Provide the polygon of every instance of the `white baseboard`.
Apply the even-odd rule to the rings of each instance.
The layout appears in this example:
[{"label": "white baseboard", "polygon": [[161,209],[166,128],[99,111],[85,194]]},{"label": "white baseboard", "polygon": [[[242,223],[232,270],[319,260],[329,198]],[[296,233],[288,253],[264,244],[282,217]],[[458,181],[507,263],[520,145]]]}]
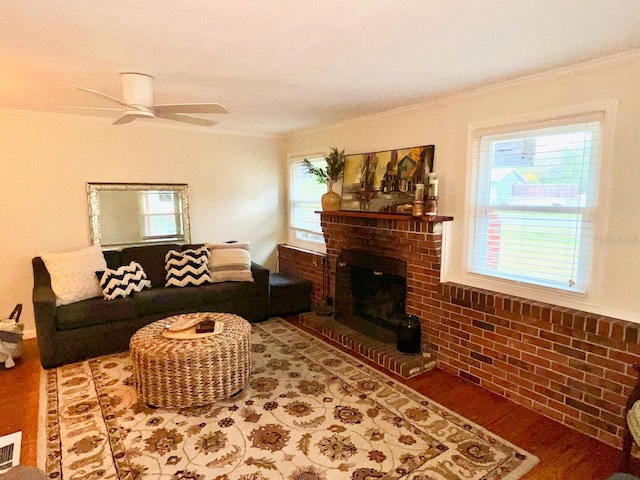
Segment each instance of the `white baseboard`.
[{"label": "white baseboard", "polygon": [[37,337],[36,330],[34,329],[30,329],[28,330],[24,330],[23,335],[23,339],[30,339],[35,338]]}]

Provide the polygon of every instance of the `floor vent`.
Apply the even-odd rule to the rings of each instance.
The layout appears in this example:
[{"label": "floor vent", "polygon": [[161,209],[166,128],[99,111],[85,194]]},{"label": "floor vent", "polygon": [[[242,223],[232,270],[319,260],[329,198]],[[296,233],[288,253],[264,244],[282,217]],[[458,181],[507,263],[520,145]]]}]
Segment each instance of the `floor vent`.
[{"label": "floor vent", "polygon": [[22,432],[18,432],[1,437],[0,438],[0,474],[12,467],[19,465],[20,457],[20,451]]}]

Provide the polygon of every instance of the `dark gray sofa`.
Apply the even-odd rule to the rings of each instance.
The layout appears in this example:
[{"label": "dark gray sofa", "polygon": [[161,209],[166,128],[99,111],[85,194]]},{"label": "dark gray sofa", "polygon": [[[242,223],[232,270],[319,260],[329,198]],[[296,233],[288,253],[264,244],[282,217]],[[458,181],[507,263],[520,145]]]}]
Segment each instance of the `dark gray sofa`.
[{"label": "dark gray sofa", "polygon": [[39,256],[32,259],[34,277],[33,302],[39,350],[42,366],[48,368],[128,349],[131,336],[140,328],[156,320],[180,313],[203,311],[234,313],[250,321],[258,321],[268,317],[269,299],[269,271],[256,263],[252,263],[253,282],[223,282],[199,286],[175,287],[164,287],[165,277],[165,255],[170,250],[184,250],[202,245],[182,245],[168,244],[125,248],[118,251],[103,251],[108,267],[114,269],[134,261],[140,263],[153,287],[128,297],[108,300],[99,297],[56,307],[56,298],[51,286],[51,279],[43,261]]}]

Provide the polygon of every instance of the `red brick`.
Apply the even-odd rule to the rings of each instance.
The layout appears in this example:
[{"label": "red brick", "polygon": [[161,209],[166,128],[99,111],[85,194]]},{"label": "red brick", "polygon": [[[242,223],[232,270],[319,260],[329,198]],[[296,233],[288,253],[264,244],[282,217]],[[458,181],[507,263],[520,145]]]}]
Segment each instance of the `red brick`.
[{"label": "red brick", "polygon": [[564,417],[563,414],[546,406],[539,403],[535,403],[531,406],[533,410],[538,412],[545,416],[554,420],[561,423]]},{"label": "red brick", "polygon": [[559,384],[564,384],[566,381],[566,376],[560,373],[539,367],[536,366],[535,373],[549,379],[550,381],[555,382]]},{"label": "red brick", "polygon": [[588,354],[586,361],[589,363],[601,366],[608,369],[619,370],[619,362],[616,362],[607,358],[600,357],[592,354]]},{"label": "red brick", "polygon": [[581,421],[572,418],[566,417],[565,419],[565,423],[570,426],[579,431],[593,437],[596,437],[598,433],[598,429],[590,425],[588,425]]},{"label": "red brick", "polygon": [[604,368],[592,364],[584,361],[572,358],[568,358],[568,364],[569,366],[586,372],[596,376],[602,377],[604,374]]},{"label": "red brick", "polygon": [[551,398],[559,402],[564,402],[564,395],[553,390],[545,386],[539,385],[535,385],[534,390],[548,398]]},{"label": "red brick", "polygon": [[607,349],[601,346],[586,342],[577,339],[573,339],[571,345],[574,348],[598,355],[605,356],[607,355]]},{"label": "red brick", "polygon": [[542,330],[540,333],[540,337],[549,341],[567,346],[571,344],[571,338],[551,332]]},{"label": "red brick", "polygon": [[580,417],[580,420],[589,425],[591,425],[601,430],[607,431],[609,433],[613,434],[617,432],[617,426],[611,424],[599,418],[583,413]]},{"label": "red brick", "polygon": [[618,394],[622,392],[622,385],[619,384],[606,379],[601,376],[597,376],[586,372],[585,377],[585,382],[602,388],[603,390],[613,392]]},{"label": "red brick", "polygon": [[556,363],[563,364],[568,364],[568,358],[564,355],[555,352],[542,349],[538,349],[537,354],[539,356],[550,360]]},{"label": "red brick", "polygon": [[619,361],[631,366],[636,363],[640,362],[640,357],[636,355],[628,353],[613,349],[609,349],[609,358],[613,360]]},{"label": "red brick", "polygon": [[599,387],[591,385],[585,382],[580,381],[573,378],[567,378],[567,386],[569,387],[594,396],[599,397],[602,395],[602,391]]},{"label": "red brick", "polygon": [[635,385],[636,381],[634,377],[628,375],[624,375],[610,370],[605,371],[605,378],[616,382],[625,385],[631,386]]},{"label": "red brick", "polygon": [[526,388],[520,388],[518,392],[520,394],[530,399],[534,402],[542,405],[546,405],[547,401],[547,398],[543,395],[536,393],[536,392]]},{"label": "red brick", "polygon": [[613,403],[604,400],[598,396],[594,396],[587,393],[584,398],[585,403],[587,403],[604,411],[610,412],[611,414],[620,416],[621,419],[624,408],[623,405],[620,405]]},{"label": "red brick", "polygon": [[504,397],[505,395],[505,389],[502,387],[492,382],[487,381],[483,380],[481,383],[482,386],[487,389],[499,395]]},{"label": "red brick", "polygon": [[528,389],[533,389],[533,383],[522,378],[522,376],[513,374],[507,374],[506,380],[519,387],[522,387]]},{"label": "red brick", "polygon": [[549,368],[552,366],[550,361],[539,356],[527,354],[528,353],[523,353],[521,357],[522,360],[531,364],[545,368]]},{"label": "red brick", "polygon": [[584,379],[585,374],[581,371],[574,368],[569,367],[566,365],[553,362],[551,368],[552,370],[570,377],[581,380]]},{"label": "red brick", "polygon": [[510,347],[515,348],[523,352],[526,352],[530,354],[535,354],[538,348],[534,345],[524,342],[516,340],[511,340],[507,343]]},{"label": "red brick", "polygon": [[604,392],[603,390],[603,399],[614,404],[623,406],[626,405],[627,397],[626,395],[618,394],[620,393],[609,392],[605,390]]},{"label": "red brick", "polygon": [[576,330],[562,325],[553,325],[552,328],[553,331],[559,334],[565,335],[568,337],[584,340],[587,338],[587,333],[583,331]]},{"label": "red brick", "polygon": [[532,345],[534,345],[541,348],[550,349],[552,348],[552,342],[541,338],[536,336],[523,335],[522,341]]},{"label": "red brick", "polygon": [[609,445],[611,445],[618,449],[622,449],[622,442],[620,430],[617,435],[612,435],[607,432],[599,431],[597,438],[601,441]]}]

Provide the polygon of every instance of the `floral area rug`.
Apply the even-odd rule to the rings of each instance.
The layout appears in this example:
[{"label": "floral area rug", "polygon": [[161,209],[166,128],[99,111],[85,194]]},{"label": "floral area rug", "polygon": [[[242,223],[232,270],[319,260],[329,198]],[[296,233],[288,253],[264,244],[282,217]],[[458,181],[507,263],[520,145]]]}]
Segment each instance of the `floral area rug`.
[{"label": "floral area rug", "polygon": [[252,326],[252,373],[248,385],[234,397],[207,406],[184,409],[153,409],[137,400],[128,353],[111,355],[43,372],[46,406],[40,417],[46,420],[45,456],[42,467],[50,479],[241,480],[284,479],[290,480],[391,479],[432,480],[476,479],[509,480],[520,478],[536,464],[538,459],[375,370],[278,318]]}]

